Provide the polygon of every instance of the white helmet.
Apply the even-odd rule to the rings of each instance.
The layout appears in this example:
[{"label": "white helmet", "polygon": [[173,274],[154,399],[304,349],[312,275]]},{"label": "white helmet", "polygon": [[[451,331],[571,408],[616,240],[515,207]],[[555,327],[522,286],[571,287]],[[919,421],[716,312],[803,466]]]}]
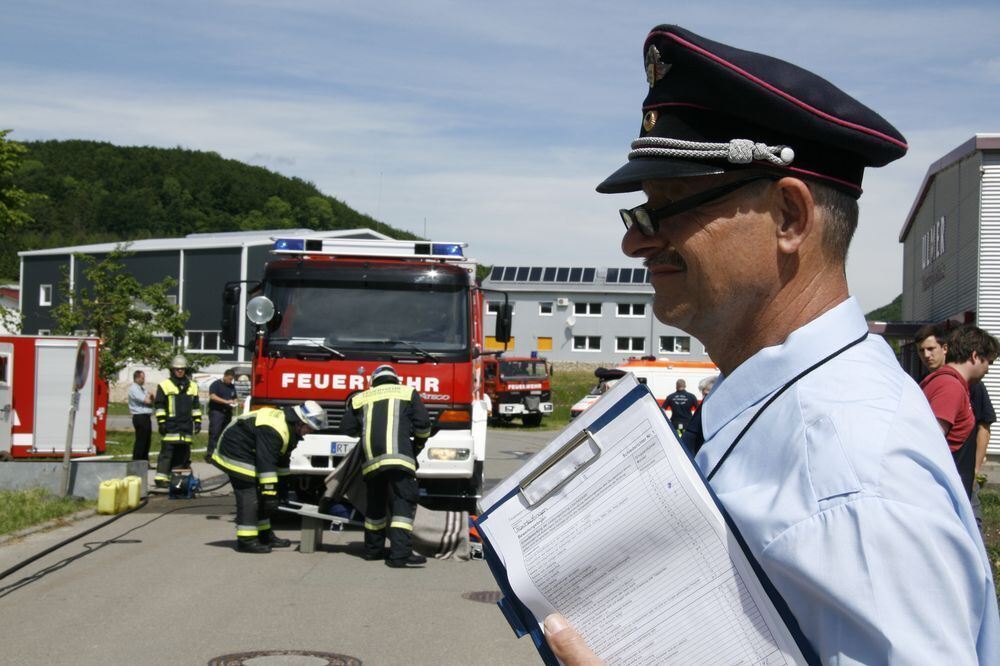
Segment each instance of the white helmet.
[{"label": "white helmet", "polygon": [[188,362],[185,356],[181,354],[177,354],[179,355],[174,356],[170,364],[170,369],[178,369],[176,368],[187,369],[188,367]]},{"label": "white helmet", "polygon": [[373,372],[371,376],[371,383],[374,384],[376,380],[384,378],[391,378],[392,381],[399,383],[399,378],[394,368],[390,365],[379,365]]},{"label": "white helmet", "polygon": [[293,411],[300,421],[304,423],[314,430],[317,431],[324,429],[327,424],[327,415],[325,410],[315,401],[309,400],[301,404],[293,407]]}]

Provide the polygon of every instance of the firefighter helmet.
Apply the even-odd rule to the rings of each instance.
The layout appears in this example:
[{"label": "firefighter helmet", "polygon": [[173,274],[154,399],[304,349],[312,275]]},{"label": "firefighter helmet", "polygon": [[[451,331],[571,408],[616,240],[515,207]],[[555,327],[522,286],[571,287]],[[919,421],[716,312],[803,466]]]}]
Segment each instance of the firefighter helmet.
[{"label": "firefighter helmet", "polygon": [[188,362],[185,356],[181,354],[178,354],[173,357],[170,364],[170,369],[177,369],[179,368],[184,369],[188,369]]},{"label": "firefighter helmet", "polygon": [[388,378],[397,383],[400,381],[398,375],[393,367],[389,365],[381,365],[376,368],[372,374],[371,381],[373,385],[378,379]]},{"label": "firefighter helmet", "polygon": [[325,410],[315,401],[309,400],[301,404],[293,407],[293,411],[300,421],[304,423],[316,431],[324,429],[327,424],[327,415]]}]

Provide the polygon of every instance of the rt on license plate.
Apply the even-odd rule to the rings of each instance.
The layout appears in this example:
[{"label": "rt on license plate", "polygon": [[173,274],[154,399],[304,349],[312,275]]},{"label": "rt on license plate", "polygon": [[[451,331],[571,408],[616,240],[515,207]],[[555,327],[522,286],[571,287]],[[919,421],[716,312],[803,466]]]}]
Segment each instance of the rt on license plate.
[{"label": "rt on license plate", "polygon": [[353,447],[355,443],[351,442],[331,442],[331,455],[340,456],[347,455]]}]

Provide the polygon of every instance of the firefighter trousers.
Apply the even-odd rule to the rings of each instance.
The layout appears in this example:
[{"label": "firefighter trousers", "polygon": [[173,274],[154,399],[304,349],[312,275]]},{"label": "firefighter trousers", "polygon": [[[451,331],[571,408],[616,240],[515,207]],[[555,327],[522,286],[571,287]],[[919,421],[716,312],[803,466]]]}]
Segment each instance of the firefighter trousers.
[{"label": "firefighter trousers", "polygon": [[365,478],[367,493],[367,513],[364,525],[365,549],[366,555],[373,558],[378,556],[382,553],[387,534],[390,542],[388,560],[399,562],[407,560],[412,553],[411,540],[418,495],[418,485],[415,476],[410,472],[403,470],[386,470],[374,474]]},{"label": "firefighter trousers", "polygon": [[175,468],[183,468],[190,467],[190,442],[167,441],[161,440],[161,450],[158,457],[157,464],[157,471],[155,477],[155,481],[169,483],[171,476],[171,471]]},{"label": "firefighter trousers", "polygon": [[270,537],[271,524],[270,519],[270,514],[260,496],[260,485],[256,480],[252,480],[230,473],[229,478],[234,491],[236,506],[236,532],[238,541],[254,541],[259,538],[266,542]]}]

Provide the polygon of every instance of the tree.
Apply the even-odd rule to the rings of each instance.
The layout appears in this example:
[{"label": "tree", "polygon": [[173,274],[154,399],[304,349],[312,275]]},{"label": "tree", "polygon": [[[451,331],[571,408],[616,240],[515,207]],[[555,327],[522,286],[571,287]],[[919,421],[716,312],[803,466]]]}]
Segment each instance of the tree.
[{"label": "tree", "polygon": [[[72,294],[71,299],[53,308],[56,334],[68,335],[83,331],[101,338],[100,367],[101,377],[113,384],[127,364],[134,363],[163,368],[168,367],[171,357],[181,350],[178,341],[183,339],[188,313],[170,302],[168,293],[177,283],[169,277],[156,284],[143,285],[126,270],[123,259],[131,254],[124,245],[120,245],[100,261],[88,255],[75,255],[82,268],[83,284],[72,293],[67,274],[63,281],[63,293]],[[192,368],[214,363],[215,357],[186,354]]]},{"label": "tree", "polygon": [[[31,224],[33,218],[23,209],[38,196],[32,195],[13,184],[13,177],[19,166],[27,148],[21,144],[6,138],[12,129],[0,130],[0,247],[9,248],[21,228]],[[17,274],[16,255],[7,255],[0,267],[0,276],[10,277]]]}]

